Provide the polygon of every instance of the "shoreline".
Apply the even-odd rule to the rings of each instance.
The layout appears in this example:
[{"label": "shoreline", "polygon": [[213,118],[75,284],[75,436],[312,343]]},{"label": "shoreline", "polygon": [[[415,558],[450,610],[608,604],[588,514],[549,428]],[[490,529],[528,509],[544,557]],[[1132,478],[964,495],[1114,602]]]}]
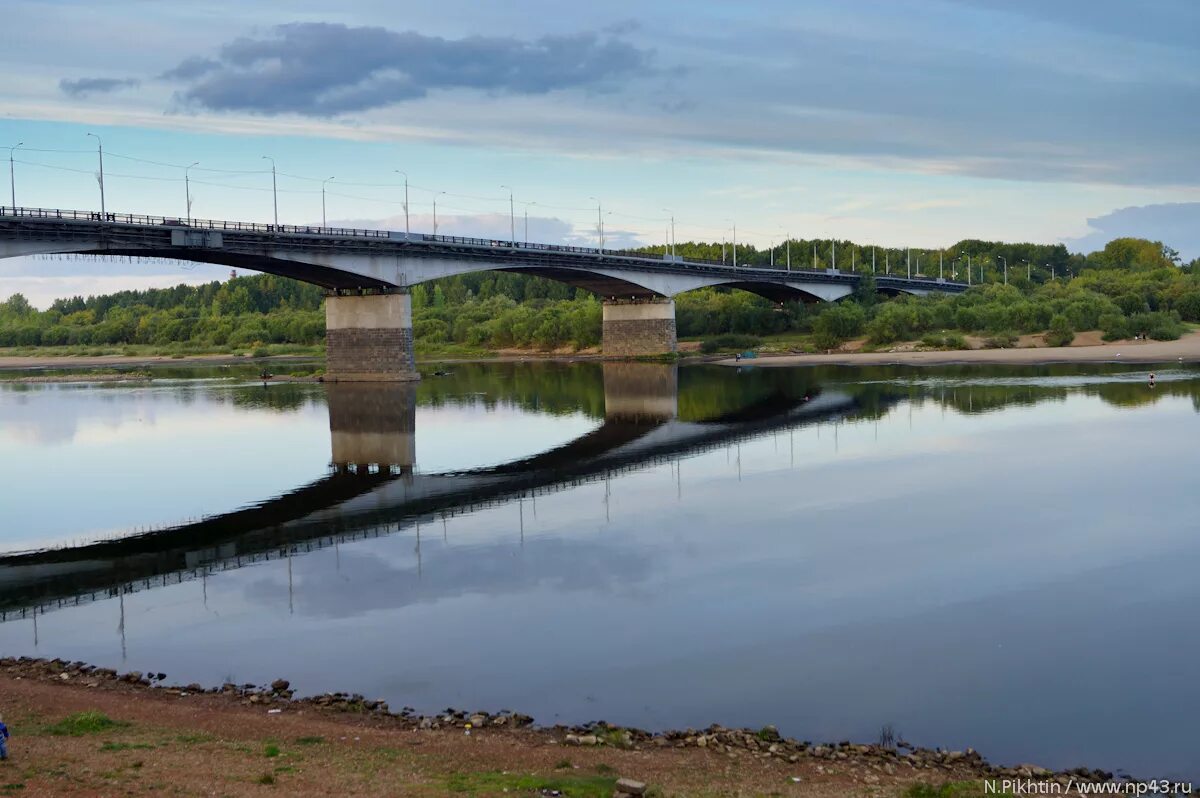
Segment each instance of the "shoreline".
[{"label": "shoreline", "polygon": [[715,362],[721,365],[779,367],[815,365],[907,365],[928,366],[970,364],[1042,365],[1060,363],[1186,363],[1200,362],[1200,332],[1192,332],[1175,341],[1130,340],[1094,345],[1080,345],[1064,347],[1036,347],[992,349],[903,351],[883,352],[835,352],[819,354],[766,354],[750,359],[723,358]]},{"label": "shoreline", "polygon": [[[899,740],[889,745],[840,742],[819,744],[782,737],[771,725],[758,730],[712,727],[652,733],[598,722],[574,726],[538,726],[531,717],[508,711],[496,713],[449,710],[423,717],[407,707],[395,713],[386,703],[344,692],[298,697],[284,678],[267,685],[167,686],[165,674],[123,673],[74,661],[0,657],[5,719],[12,731],[8,768],[57,755],[90,772],[113,765],[113,751],[126,750],[146,765],[154,756],[151,749],[172,747],[142,741],[203,732],[234,741],[206,740],[198,767],[211,769],[210,781],[220,781],[243,766],[235,741],[248,738],[277,741],[263,745],[290,753],[300,744],[308,768],[273,775],[292,790],[347,790],[348,785],[329,777],[352,778],[362,774],[340,772],[343,757],[351,757],[357,770],[364,748],[359,739],[414,757],[405,767],[426,782],[459,777],[466,767],[489,773],[527,773],[550,780],[563,771],[591,768],[614,781],[619,775],[646,783],[661,795],[770,794],[815,796],[861,794],[905,796],[916,786],[972,782],[978,791],[953,793],[957,796],[982,794],[980,780],[1019,779],[1062,785],[1113,781],[1113,773],[1083,767],[1057,772],[1031,765],[996,766],[968,747],[960,752],[920,748]],[[37,730],[68,712],[103,712],[112,719],[105,733],[78,750],[62,751],[69,740],[59,736],[44,741]],[[174,779],[206,776],[179,766],[192,751],[164,753],[157,778],[179,787]],[[405,794],[394,783],[383,789],[359,789],[356,794]],[[238,786],[222,785],[227,794],[255,794],[256,784]],[[255,750],[250,766],[262,770],[262,755]],[[48,791],[26,791],[26,795],[59,794],[51,781]],[[306,748],[303,740],[322,739],[319,748]],[[602,793],[562,791],[563,795],[598,795]]]}]

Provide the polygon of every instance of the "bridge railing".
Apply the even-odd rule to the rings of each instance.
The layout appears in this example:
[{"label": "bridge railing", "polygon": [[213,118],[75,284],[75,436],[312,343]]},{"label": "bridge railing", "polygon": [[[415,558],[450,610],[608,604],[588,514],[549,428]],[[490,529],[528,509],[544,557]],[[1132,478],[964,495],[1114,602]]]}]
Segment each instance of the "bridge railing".
[{"label": "bridge railing", "polygon": [[[22,218],[76,222],[209,230],[215,231],[401,241],[529,252],[541,252],[626,258],[643,266],[665,265],[680,268],[704,266],[735,270],[727,261],[702,259],[674,260],[660,259],[651,253],[543,243],[515,242],[510,240],[414,233],[407,234],[381,230],[301,225],[281,225],[247,222],[154,216],[140,214],[0,206],[0,218]],[[734,273],[768,272],[843,282],[857,282],[859,271],[831,273],[827,270],[811,269],[787,269],[755,265],[739,265]],[[910,277],[875,274],[877,281],[884,286],[897,286],[919,282],[957,288],[959,284],[920,274]]]},{"label": "bridge railing", "polygon": [[389,238],[389,231],[348,228],[336,228],[296,225],[279,225],[248,222],[153,216],[140,214],[17,207],[0,206],[0,218],[26,218],[146,226],[159,226],[206,230],[241,232],[325,235],[342,237]]}]

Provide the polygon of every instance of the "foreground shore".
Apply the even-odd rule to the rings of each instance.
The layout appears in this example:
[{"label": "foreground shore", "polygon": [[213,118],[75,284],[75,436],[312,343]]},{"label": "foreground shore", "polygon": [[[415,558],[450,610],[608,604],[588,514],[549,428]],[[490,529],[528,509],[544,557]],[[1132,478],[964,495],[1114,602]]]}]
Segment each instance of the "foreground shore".
[{"label": "foreground shore", "polygon": [[1077,344],[1066,347],[1035,347],[933,351],[843,352],[812,354],[763,355],[750,361],[729,358],[718,361],[724,365],[796,366],[801,365],[885,365],[897,364],[920,365],[945,365],[965,363],[1032,365],[1055,363],[1131,363],[1200,362],[1200,332],[1193,332],[1175,341],[1132,340],[1104,343],[1092,337],[1081,337]]},{"label": "foreground shore", "polygon": [[819,745],[782,738],[771,727],[755,730],[708,729],[650,734],[599,723],[577,728],[539,728],[523,715],[454,712],[423,717],[357,696],[339,694],[297,699],[284,679],[263,687],[226,685],[206,691],[201,685],[166,686],[161,674],[120,674],[74,662],[0,658],[0,709],[12,732],[9,761],[0,763],[0,795],[266,795],[383,795],[568,796],[609,798],[622,778],[646,784],[645,795],[710,797],[757,796],[971,796],[984,794],[984,780],[1026,780],[1062,784],[1111,780],[1111,774],[1083,769],[1058,775],[1031,765],[995,768],[974,751],[946,752],[914,749],[899,741],[894,748],[843,743]]}]

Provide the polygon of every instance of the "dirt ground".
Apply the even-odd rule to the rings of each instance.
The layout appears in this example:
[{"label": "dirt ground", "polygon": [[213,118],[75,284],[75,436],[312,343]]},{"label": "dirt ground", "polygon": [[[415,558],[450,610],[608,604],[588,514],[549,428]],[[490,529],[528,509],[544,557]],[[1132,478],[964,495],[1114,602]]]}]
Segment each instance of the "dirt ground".
[{"label": "dirt ground", "polygon": [[[1097,332],[1078,333],[1071,347],[1049,347],[1042,345],[1041,336],[1022,336],[1016,348],[937,351],[918,351],[915,344],[900,345],[887,352],[840,351],[824,354],[762,355],[751,363],[762,366],[787,366],[829,364],[850,365],[906,364],[919,365],[937,365],[967,363],[1037,364],[1071,362],[1155,363],[1170,362],[1200,362],[1200,332],[1193,332],[1175,341],[1127,340],[1104,343]],[[725,365],[735,365],[733,358],[718,361]],[[745,360],[736,365],[749,365]]]},{"label": "dirt ground", "polygon": [[[57,665],[16,663],[0,668],[0,710],[12,733],[9,761],[0,762],[0,796],[316,795],[377,796],[545,796],[608,797],[620,776],[647,783],[651,796],[737,797],[742,796],[962,796],[982,794],[982,785],[962,783],[977,775],[968,762],[918,768],[883,764],[878,757],[852,754],[843,762],[800,757],[795,763],[763,751],[639,744],[628,750],[608,745],[568,746],[564,729],[476,728],[468,735],[462,723],[427,730],[394,715],[341,711],[294,700],[255,705],[248,696],[146,686],[59,670]],[[81,717],[102,720],[98,728],[70,725]],[[960,784],[951,792],[928,791],[933,785]]]}]

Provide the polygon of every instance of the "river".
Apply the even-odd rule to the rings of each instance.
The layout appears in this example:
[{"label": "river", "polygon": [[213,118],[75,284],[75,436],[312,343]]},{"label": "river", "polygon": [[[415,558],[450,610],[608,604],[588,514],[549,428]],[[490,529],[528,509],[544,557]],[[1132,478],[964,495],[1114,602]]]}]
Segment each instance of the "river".
[{"label": "river", "polygon": [[525,712],[546,723],[597,720],[652,729],[776,724],[785,735],[816,741],[875,741],[885,725],[915,745],[977,749],[995,762],[1108,768],[1144,778],[1199,778],[1195,723],[1200,707],[1198,423],[1200,419],[1200,369],[1104,366],[734,369],[712,365],[537,363],[449,364],[414,387],[258,382],[253,368],[156,369],[153,382],[0,385],[0,654],[59,657],[125,670],[163,671],[173,683],[267,682],[285,676],[300,693],[346,690],[426,712],[452,707]]}]

